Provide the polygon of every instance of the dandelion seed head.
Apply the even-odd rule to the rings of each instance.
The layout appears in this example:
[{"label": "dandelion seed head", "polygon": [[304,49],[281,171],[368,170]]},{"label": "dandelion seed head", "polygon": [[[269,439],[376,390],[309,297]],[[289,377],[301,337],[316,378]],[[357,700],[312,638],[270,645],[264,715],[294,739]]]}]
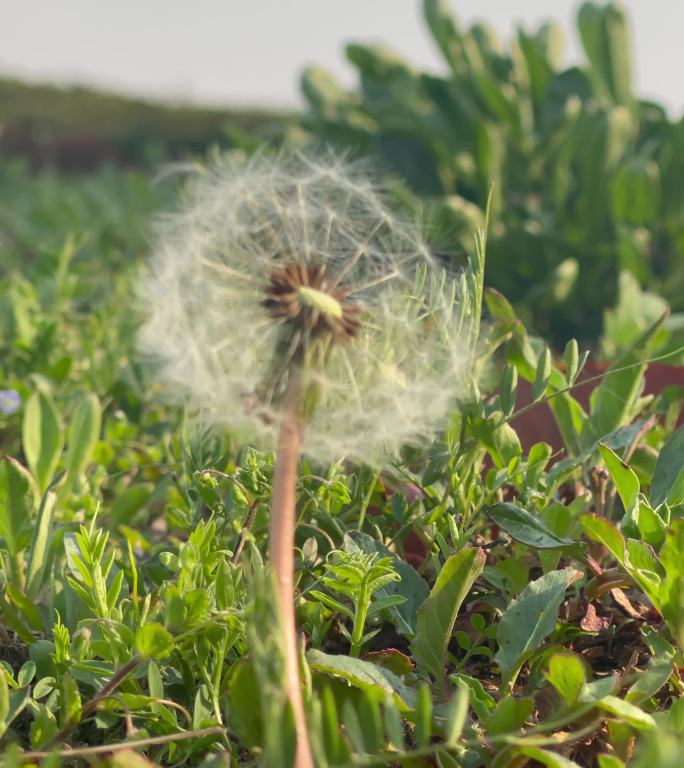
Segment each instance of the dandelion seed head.
[{"label": "dandelion seed head", "polygon": [[139,293],[147,316],[140,335],[140,348],[155,361],[159,376],[171,400],[188,403],[205,421],[229,428],[238,438],[264,448],[272,448],[279,424],[279,402],[294,364],[304,374],[307,397],[313,400],[303,427],[302,451],[319,461],[333,461],[345,457],[376,465],[395,455],[404,444],[427,441],[444,425],[460,391],[467,353],[454,319],[456,313],[451,280],[437,267],[416,223],[405,221],[393,212],[364,170],[333,154],[316,155],[285,151],[277,156],[222,156],[190,180],[182,208],[160,221],[157,246]]}]

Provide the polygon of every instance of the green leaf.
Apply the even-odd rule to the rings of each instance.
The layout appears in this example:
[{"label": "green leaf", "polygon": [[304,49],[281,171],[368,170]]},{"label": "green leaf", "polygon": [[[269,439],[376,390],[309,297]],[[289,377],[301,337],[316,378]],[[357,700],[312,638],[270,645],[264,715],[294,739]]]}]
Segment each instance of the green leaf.
[{"label": "green leaf", "polygon": [[484,296],[490,315],[505,324],[509,324],[513,322],[517,322],[517,316],[514,309],[506,297],[494,288],[487,288]]},{"label": "green leaf", "polygon": [[486,691],[480,680],[464,673],[454,673],[449,676],[449,679],[455,682],[459,687],[464,686],[468,689],[469,693],[470,705],[481,722],[483,722],[494,708],[496,703],[494,698]]},{"label": "green leaf", "polygon": [[172,635],[162,625],[155,623],[148,623],[139,628],[135,635],[135,646],[138,652],[144,657],[164,658],[170,654],[173,648],[174,642]]},{"label": "green leaf", "polygon": [[401,714],[391,697],[387,697],[384,703],[384,711],[383,720],[389,744],[399,751],[404,750],[404,731]]},{"label": "green leaf", "polygon": [[532,389],[532,401],[535,402],[543,396],[548,385],[551,374],[551,353],[547,346],[540,354],[537,361],[536,371]]},{"label": "green leaf", "polygon": [[342,738],[339,726],[340,719],[334,693],[329,685],[325,685],[321,690],[319,700],[321,707],[321,723],[319,727],[319,731],[326,747],[326,753],[333,765],[337,765],[346,761],[349,757],[349,753],[345,743]]},{"label": "green leaf", "polygon": [[48,560],[50,539],[56,499],[56,494],[47,489],[42,497],[35,526],[27,563],[26,576],[26,595],[34,599],[43,585],[43,573]]},{"label": "green leaf", "polygon": [[54,690],[55,690],[55,678],[51,677],[42,677],[34,686],[32,692],[33,697],[36,701],[46,696]]},{"label": "green leaf", "polygon": [[447,722],[445,730],[445,744],[449,747],[453,748],[457,745],[462,733],[467,720],[469,706],[470,688],[464,683],[460,683],[449,705],[447,716]]},{"label": "green leaf", "polygon": [[100,433],[101,417],[101,406],[97,395],[91,392],[83,397],[76,408],[69,426],[67,438],[67,448],[65,460],[65,464],[69,477],[74,477],[81,473],[90,460]]},{"label": "green leaf", "polygon": [[[107,589],[106,596],[106,603],[110,613],[112,612],[118,600],[124,577],[124,571],[119,571],[114,577],[110,585]],[[206,593],[202,593],[204,597],[208,600]]]},{"label": "green leaf", "polygon": [[7,681],[6,672],[0,668],[0,737],[2,737],[8,728],[9,722],[8,718],[10,707],[9,687]]},{"label": "green leaf", "polygon": [[148,670],[147,674],[148,682],[148,689],[151,697],[158,699],[164,698],[164,685],[159,666],[153,661],[148,662]]},{"label": "green leaf", "polygon": [[38,606],[22,592],[17,588],[11,584],[7,584],[7,595],[10,599],[12,603],[22,615],[34,631],[40,631],[44,629],[43,620]]},{"label": "green leaf", "polygon": [[353,620],[354,618],[354,613],[351,609],[332,597],[318,590],[310,590],[309,595],[325,605],[329,608],[342,614]]},{"label": "green leaf", "polygon": [[586,428],[588,417],[584,409],[577,400],[567,392],[552,398],[547,402],[555,418],[565,446],[570,457],[581,453],[581,436]]},{"label": "green leaf", "polygon": [[659,549],[664,541],[666,529],[666,524],[656,511],[654,511],[648,503],[642,499],[638,504],[637,526],[642,540],[653,547]]},{"label": "green leaf", "polygon": [[549,768],[580,768],[579,764],[561,755],[539,747],[531,746],[524,746],[519,748],[519,753],[531,758]]},{"label": "green leaf", "polygon": [[28,686],[34,678],[36,671],[36,664],[32,659],[23,664],[17,674],[17,682],[20,687]]},{"label": "green leaf", "polygon": [[231,727],[247,747],[261,746],[263,742],[263,721],[259,691],[259,681],[252,661],[242,657],[233,668],[230,675],[229,692]]},{"label": "green leaf", "polygon": [[151,483],[139,483],[127,487],[118,495],[112,504],[109,515],[109,523],[111,528],[115,528],[121,525],[128,525],[149,500],[152,494],[154,487]]},{"label": "green leaf", "polygon": [[629,538],[626,540],[627,550],[626,567],[630,572],[639,570],[648,571],[655,575],[659,584],[659,573],[661,569],[658,560],[652,547],[642,540]]},{"label": "green leaf", "polygon": [[657,217],[660,204],[660,174],[658,166],[653,160],[646,159],[642,156],[635,156],[621,164],[615,176],[612,186],[612,213],[616,222],[628,224],[635,227],[647,226]]},{"label": "green leaf", "polygon": [[362,552],[367,554],[376,553],[381,557],[390,557],[392,568],[400,575],[400,581],[394,581],[381,588],[375,593],[378,598],[389,596],[400,596],[405,598],[405,602],[390,607],[389,611],[395,624],[397,631],[404,635],[411,636],[415,635],[418,609],[424,602],[429,594],[429,586],[413,567],[371,536],[359,531],[351,531],[345,534],[343,547],[346,553]]},{"label": "green leaf", "polygon": [[418,748],[422,748],[426,746],[430,743],[432,718],[432,700],[429,686],[423,682],[418,688],[414,717],[415,721],[415,738]]},{"label": "green leaf", "polygon": [[628,353],[616,361],[606,373],[598,387],[591,394],[591,417],[587,434],[583,436],[585,447],[609,434],[627,422],[633,419],[635,407],[643,388],[646,365],[645,361],[651,352],[656,338],[667,316],[663,315],[644,332]]},{"label": "green leaf", "polygon": [[614,451],[600,441],[598,445],[599,452],[605,463],[612,480],[622,501],[625,511],[625,516],[630,516],[635,508],[640,488],[640,484],[636,475],[629,467]]},{"label": "green leaf", "polygon": [[625,699],[628,703],[641,704],[657,693],[668,681],[674,670],[674,654],[665,654],[651,657],[645,669],[638,672],[637,680],[632,684],[626,694]]},{"label": "green leaf", "polygon": [[306,655],[307,661],[312,670],[345,679],[350,684],[363,690],[380,694],[382,698],[389,695],[397,706],[404,712],[411,710],[415,707],[416,696],[415,691],[408,687],[394,674],[389,670],[363,660],[346,656],[331,655],[315,649],[308,651]]},{"label": "green leaf", "polygon": [[584,665],[580,658],[574,654],[568,653],[558,653],[551,657],[546,677],[567,705],[573,705],[578,699],[586,681],[586,675]]},{"label": "green leaf", "polygon": [[577,341],[573,338],[568,341],[565,347],[563,356],[565,365],[566,380],[569,386],[573,384],[579,372],[579,349]]},{"label": "green leaf", "polygon": [[215,724],[215,717],[211,697],[206,685],[197,686],[194,702],[192,726],[197,729]]},{"label": "green leaf", "polygon": [[483,725],[487,734],[498,735],[509,733],[517,733],[531,714],[534,708],[534,699],[530,697],[516,698],[512,696],[504,696],[498,703]]},{"label": "green leaf", "polygon": [[529,451],[527,459],[527,468],[524,482],[532,488],[538,487],[540,479],[544,475],[544,471],[553,452],[552,447],[543,441],[532,445]]},{"label": "green leaf", "polygon": [[530,546],[540,549],[552,549],[565,547],[577,544],[574,540],[567,537],[558,536],[551,531],[543,520],[524,509],[510,502],[503,502],[495,505],[488,510],[488,514],[494,522],[508,533],[514,539]]},{"label": "green leaf", "polygon": [[583,47],[590,64],[589,71],[597,96],[601,99],[617,104],[629,105],[632,100],[632,73],[631,44],[628,23],[624,10],[613,2],[602,7],[593,2],[585,2],[578,12],[577,23]]},{"label": "green leaf", "polygon": [[636,706],[612,695],[606,695],[597,702],[598,707],[610,713],[615,715],[635,728],[642,730],[650,730],[655,728],[656,724],[653,717]]},{"label": "green leaf", "polygon": [[[618,299],[616,305],[604,311],[604,331],[601,341],[601,346],[604,357],[614,359],[630,348],[643,332],[667,311],[669,307],[668,303],[658,294],[642,289],[638,278],[632,273],[647,272],[649,257],[643,255],[644,264],[637,261],[641,248],[649,254],[651,250],[650,244],[639,245],[643,238],[638,237],[639,231],[632,233],[623,229],[619,233],[619,246],[621,253],[621,259],[625,265],[618,274]],[[663,338],[667,335],[667,331],[663,330]]]},{"label": "green leaf", "polygon": [[62,676],[61,685],[61,706],[60,710],[61,726],[73,725],[79,722],[82,710],[80,694],[77,684],[73,677],[67,672]]},{"label": "green leaf", "polygon": [[615,693],[618,688],[619,682],[617,675],[611,675],[606,677],[597,679],[587,683],[583,688],[580,697],[580,702],[584,704],[594,704],[605,696]]},{"label": "green leaf", "polygon": [[4,625],[11,629],[28,645],[32,645],[36,640],[30,628],[23,618],[10,602],[4,596],[0,600],[0,615]]},{"label": "green leaf", "polygon": [[6,718],[6,722],[8,725],[12,723],[25,708],[31,699],[31,690],[27,687],[11,692],[9,698],[9,710]]},{"label": "green leaf", "polygon": [[461,69],[465,64],[463,46],[463,39],[449,6],[446,0],[423,0],[423,13],[427,24],[435,41],[448,64],[455,69]]},{"label": "green leaf", "polygon": [[458,610],[478,576],[482,573],[486,558],[484,551],[480,549],[466,548],[449,558],[445,563],[428,598],[418,611],[416,634],[411,644],[412,651],[417,660],[438,680],[444,680],[446,672],[446,661],[447,647],[452,634]]},{"label": "green leaf", "polygon": [[30,473],[15,459],[5,456],[0,461],[0,535],[5,541],[9,553],[13,555],[19,552],[23,547],[22,534],[30,524],[33,517],[39,494],[37,486]]},{"label": "green leaf", "polygon": [[363,724],[364,733],[364,737],[369,752],[374,753],[379,752],[383,747],[385,741],[382,722],[382,716],[379,701],[374,695],[362,695],[359,707],[359,713],[360,719]]},{"label": "green leaf", "polygon": [[501,377],[499,388],[499,397],[501,409],[505,417],[509,417],[513,412],[515,408],[516,402],[518,379],[518,373],[517,368],[509,363],[506,367]]},{"label": "green leaf", "polygon": [[357,753],[363,754],[369,751],[364,736],[364,729],[361,724],[359,717],[355,708],[350,700],[346,699],[342,704],[341,711],[342,719],[341,719],[345,734],[351,743],[353,750]]},{"label": "green leaf", "polygon": [[497,468],[502,468],[508,465],[511,460],[521,455],[522,451],[519,439],[514,429],[506,422],[500,423],[491,418],[473,418],[471,422],[471,429],[473,434],[482,444],[488,448],[493,461]]},{"label": "green leaf", "polygon": [[602,754],[597,756],[598,764],[598,768],[626,768],[624,762],[614,755],[606,754]]},{"label": "green leaf", "polygon": [[22,427],[22,436],[24,453],[32,473],[37,482],[41,492],[45,491],[52,479],[61,455],[64,437],[56,409],[51,399],[41,392],[35,392],[29,399],[26,405]]},{"label": "green leaf", "polygon": [[671,506],[684,502],[684,424],[671,435],[661,449],[656,464],[650,490],[650,499],[653,507],[657,507],[665,501]]},{"label": "green leaf", "polygon": [[656,571],[658,566],[651,548],[643,542],[631,539],[626,542],[622,534],[615,525],[599,515],[586,514],[579,517],[579,521],[588,537],[604,545],[646,594],[656,608],[660,611],[659,583]]},{"label": "green leaf", "polygon": [[661,582],[659,590],[660,611],[681,648],[684,647],[684,520],[680,519],[674,521],[666,533],[666,538],[660,553],[660,562],[665,571],[665,576]]},{"label": "green leaf", "polygon": [[30,742],[33,747],[39,747],[46,744],[57,735],[58,729],[56,719],[53,713],[46,705],[37,703],[31,707],[32,722],[30,728]]},{"label": "green leaf", "polygon": [[591,514],[580,515],[579,521],[588,537],[604,545],[611,553],[615,557],[619,564],[624,565],[625,557],[625,541],[623,535],[615,525],[599,515]]},{"label": "green leaf", "polygon": [[503,681],[502,688],[514,681],[523,663],[542,643],[547,636],[555,629],[558,610],[568,587],[577,577],[578,572],[570,569],[552,571],[532,582],[510,604],[501,618],[497,635],[499,649],[495,658],[501,669]]}]

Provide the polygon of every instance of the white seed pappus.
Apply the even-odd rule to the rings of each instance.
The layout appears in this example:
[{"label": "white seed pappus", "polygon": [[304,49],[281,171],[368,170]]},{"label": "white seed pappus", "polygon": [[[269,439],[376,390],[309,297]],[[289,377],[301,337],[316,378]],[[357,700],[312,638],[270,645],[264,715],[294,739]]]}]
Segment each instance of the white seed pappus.
[{"label": "white seed pappus", "polygon": [[[445,425],[460,389],[467,357],[462,336],[455,324],[455,284],[434,262],[418,225],[395,214],[364,170],[331,153],[318,154],[290,151],[274,155],[225,155],[189,179],[182,207],[159,222],[157,244],[139,292],[146,318],[140,334],[140,349],[152,360],[169,401],[187,403],[202,421],[227,428],[240,440],[269,450],[274,444],[279,422],[279,400],[297,344],[308,351],[302,369],[308,399],[316,400],[304,417],[302,450],[314,460],[325,462],[346,458],[377,465],[395,456],[403,445],[426,442]],[[346,302],[358,308],[360,326],[352,339],[336,344],[311,343],[285,322],[276,320],[262,304],[271,275],[289,264],[321,267],[328,285],[344,292]]]}]

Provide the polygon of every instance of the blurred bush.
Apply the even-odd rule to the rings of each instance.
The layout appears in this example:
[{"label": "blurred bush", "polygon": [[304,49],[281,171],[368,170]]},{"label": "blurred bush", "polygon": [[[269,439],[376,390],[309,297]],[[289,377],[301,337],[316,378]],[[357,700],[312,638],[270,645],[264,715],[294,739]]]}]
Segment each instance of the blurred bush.
[{"label": "blurred bush", "polygon": [[40,165],[48,163],[70,170],[89,170],[105,161],[127,165],[150,165],[194,152],[201,153],[214,143],[230,146],[259,143],[280,135],[296,118],[291,113],[263,110],[234,110],[205,108],[189,105],[165,105],[122,96],[84,87],[61,87],[50,85],[30,85],[19,81],[0,78],[0,146],[6,153],[27,155]]},{"label": "blurred bush", "polygon": [[[303,73],[302,88],[308,103],[307,126],[324,141],[353,148],[360,155],[378,156],[422,197],[440,247],[456,253],[468,244],[493,186],[492,234],[486,281],[512,299],[534,329],[560,346],[571,336],[595,343],[603,331],[605,310],[624,300],[627,284],[637,298],[641,287],[660,295],[676,310],[684,309],[684,121],[672,122],[662,106],[638,99],[633,92],[630,35],[625,12],[616,4],[583,3],[576,18],[586,60],[582,65],[562,69],[562,39],[557,25],[548,22],[532,33],[519,28],[511,45],[503,46],[490,28],[480,22],[464,29],[450,12],[447,0],[423,0],[426,24],[448,67],[444,75],[417,72],[401,58],[383,47],[352,44],[346,47],[347,58],[358,70],[361,85],[352,93],[341,88],[328,72],[314,66]],[[620,336],[602,341],[604,351],[617,352],[623,344]],[[611,315],[608,324],[609,333],[622,326]]]}]

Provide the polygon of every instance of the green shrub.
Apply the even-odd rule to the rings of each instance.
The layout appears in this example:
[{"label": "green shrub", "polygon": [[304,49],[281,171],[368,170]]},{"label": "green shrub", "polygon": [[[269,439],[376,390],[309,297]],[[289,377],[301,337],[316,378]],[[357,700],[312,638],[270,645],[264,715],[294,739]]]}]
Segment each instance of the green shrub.
[{"label": "green shrub", "polygon": [[681,181],[684,164],[684,122],[672,122],[662,106],[638,98],[633,92],[631,43],[626,16],[617,4],[584,3],[576,19],[586,57],[581,67],[561,68],[562,37],[553,22],[529,33],[520,28],[511,44],[504,47],[486,25],[476,24],[465,30],[452,15],[445,0],[423,0],[424,19],[447,67],[444,74],[420,73],[385,47],[348,44],[346,56],[359,72],[359,90],[346,93],[329,74],[315,66],[303,74],[302,87],[310,108],[305,122],[319,138],[380,159],[408,182],[425,202],[435,225],[437,245],[456,252],[468,244],[493,186],[492,235],[486,281],[512,299],[536,330],[561,348],[570,335],[594,343],[601,334],[604,310],[617,302],[620,272],[631,272],[642,286],[661,294],[676,311],[684,309],[684,220]]}]

